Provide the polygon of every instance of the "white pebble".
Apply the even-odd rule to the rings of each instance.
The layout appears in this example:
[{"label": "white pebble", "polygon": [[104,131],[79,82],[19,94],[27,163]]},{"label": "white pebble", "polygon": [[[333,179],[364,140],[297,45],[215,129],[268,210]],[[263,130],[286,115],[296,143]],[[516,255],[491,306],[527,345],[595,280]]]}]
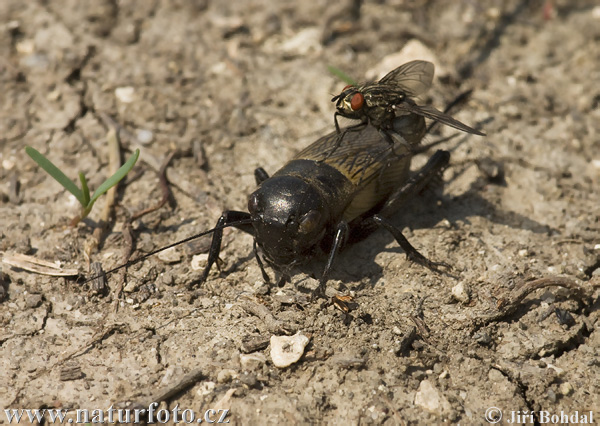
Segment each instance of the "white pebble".
[{"label": "white pebble", "polygon": [[144,145],[149,144],[153,139],[153,132],[149,130],[143,129],[139,129],[136,134],[136,137],[139,142]]},{"label": "white pebble", "polygon": [[573,391],[573,386],[568,382],[563,382],[559,387],[559,391],[562,395],[566,396],[570,395]]},{"label": "white pebble", "polygon": [[467,303],[471,300],[471,292],[468,286],[463,282],[460,282],[452,288],[451,292],[455,299],[462,303],[466,304]]},{"label": "white pebble", "polygon": [[2,166],[5,170],[9,170],[13,169],[15,165],[15,161],[11,158],[10,159],[6,159],[2,161]]},{"label": "white pebble", "polygon": [[299,332],[293,336],[271,336],[270,342],[271,348],[270,354],[274,365],[279,368],[285,368],[298,361],[302,357],[305,348],[309,341],[309,338]]},{"label": "white pebble", "polygon": [[119,87],[115,89],[115,95],[119,101],[123,102],[124,103],[129,103],[133,102],[134,98],[135,89],[133,87],[129,86],[124,86],[126,87]]},{"label": "white pebble", "polygon": [[35,50],[35,44],[33,40],[29,39],[26,39],[16,43],[15,48],[18,53],[23,55],[27,55],[32,54]]},{"label": "white pebble", "polygon": [[208,253],[201,253],[203,254],[194,255],[192,258],[191,262],[191,266],[192,270],[199,271],[197,270],[202,270],[206,267],[208,259]]},{"label": "white pebble", "polygon": [[440,415],[445,412],[449,412],[451,410],[451,406],[449,402],[439,390],[435,388],[429,380],[423,380],[420,385],[415,395],[414,404],[433,413]]}]

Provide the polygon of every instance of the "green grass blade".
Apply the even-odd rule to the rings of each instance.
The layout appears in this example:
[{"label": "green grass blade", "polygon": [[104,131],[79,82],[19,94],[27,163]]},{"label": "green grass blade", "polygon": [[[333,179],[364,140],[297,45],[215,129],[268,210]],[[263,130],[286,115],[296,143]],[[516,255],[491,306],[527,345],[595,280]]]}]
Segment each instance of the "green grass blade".
[{"label": "green grass blade", "polygon": [[329,72],[333,75],[337,77],[344,82],[350,85],[357,85],[357,82],[348,75],[338,68],[333,66],[328,66],[327,68]]},{"label": "green grass blade", "polygon": [[87,180],[82,172],[80,172],[79,175],[80,180],[82,187],[82,191],[83,197],[85,201],[84,207],[88,206],[90,199],[90,195],[89,188],[87,184]]},{"label": "green grass blade", "polygon": [[59,183],[72,194],[73,194],[82,205],[82,206],[86,206],[85,199],[82,192],[71,179],[70,179],[49,160],[42,154],[30,146],[26,146],[25,149],[26,153],[43,169]]},{"label": "green grass blade", "polygon": [[132,169],[136,162],[139,156],[140,151],[137,148],[134,153],[124,165],[120,167],[116,173],[110,177],[99,186],[96,190],[92,196],[88,204],[88,207],[92,205],[97,199],[124,178],[128,172]]}]

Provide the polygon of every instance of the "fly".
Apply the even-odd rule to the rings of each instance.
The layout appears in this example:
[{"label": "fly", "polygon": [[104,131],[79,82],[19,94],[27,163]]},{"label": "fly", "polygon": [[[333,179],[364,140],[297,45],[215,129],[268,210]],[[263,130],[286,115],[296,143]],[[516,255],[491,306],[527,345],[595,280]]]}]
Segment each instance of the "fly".
[{"label": "fly", "polygon": [[[334,151],[340,145],[345,133],[362,128],[365,124],[370,124],[383,133],[388,142],[394,144],[389,135],[393,120],[397,117],[412,114],[422,116],[471,134],[485,136],[485,134],[461,122],[429,105],[417,105],[413,98],[425,93],[431,86],[434,73],[434,66],[431,62],[416,60],[407,63],[391,71],[377,82],[369,82],[358,85],[347,85],[340,94],[332,98],[332,102],[336,102],[336,111],[334,115],[334,121],[337,132],[340,136],[335,146]],[[343,131],[339,128],[338,116],[360,120],[360,123]],[[414,140],[409,140],[410,145],[418,142],[422,136],[416,135]]]}]

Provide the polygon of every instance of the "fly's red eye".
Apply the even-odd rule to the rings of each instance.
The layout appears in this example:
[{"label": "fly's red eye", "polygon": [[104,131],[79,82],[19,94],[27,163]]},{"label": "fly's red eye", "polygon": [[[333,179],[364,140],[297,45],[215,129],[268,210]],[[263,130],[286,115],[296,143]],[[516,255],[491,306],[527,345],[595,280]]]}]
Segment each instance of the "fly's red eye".
[{"label": "fly's red eye", "polygon": [[342,91],[343,92],[344,92],[348,89],[353,87],[353,85],[348,85],[344,87]]},{"label": "fly's red eye", "polygon": [[353,111],[356,111],[362,108],[364,101],[364,96],[359,92],[355,94],[354,94],[351,99],[350,105]]}]

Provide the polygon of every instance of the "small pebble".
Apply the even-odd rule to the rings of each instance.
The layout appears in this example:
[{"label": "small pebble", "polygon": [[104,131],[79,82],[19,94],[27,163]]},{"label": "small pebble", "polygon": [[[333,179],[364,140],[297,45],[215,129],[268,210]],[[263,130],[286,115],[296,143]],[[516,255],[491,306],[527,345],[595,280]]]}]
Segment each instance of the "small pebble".
[{"label": "small pebble", "polygon": [[9,159],[4,159],[2,162],[2,166],[6,171],[10,170],[15,166],[15,162],[12,157]]},{"label": "small pebble", "polygon": [[305,55],[312,51],[313,52],[318,52],[322,50],[320,39],[321,31],[317,28],[305,28],[296,33],[294,36],[284,41],[281,45],[281,50],[287,54],[298,55]]},{"label": "small pebble", "polygon": [[165,250],[159,253],[157,256],[159,259],[166,263],[176,263],[180,261],[181,259],[181,253],[175,247],[171,247],[171,248]]},{"label": "small pebble", "polygon": [[197,394],[200,396],[204,396],[208,395],[213,392],[216,386],[216,383],[211,381],[206,381],[208,382],[204,382],[200,385],[200,389],[198,389]]},{"label": "small pebble", "polygon": [[258,385],[258,381],[257,377],[255,373],[247,372],[243,372],[239,377],[240,382],[246,386],[250,388],[254,388]]},{"label": "small pebble", "polygon": [[464,282],[460,282],[453,287],[451,291],[454,298],[458,301],[464,304],[468,303],[471,299],[471,292],[468,286]]},{"label": "small pebble", "polygon": [[555,371],[557,376],[561,378],[564,374],[564,369],[561,368],[553,365],[549,363],[547,363],[547,368],[551,369]]},{"label": "small pebble", "polygon": [[237,373],[234,370],[230,369],[222,369],[217,375],[217,382],[221,384],[230,382],[235,378],[237,377]]},{"label": "small pebble", "polygon": [[499,107],[498,110],[499,113],[509,118],[517,118],[521,117],[521,112],[520,108],[516,105],[512,104],[506,104]]},{"label": "small pebble", "polygon": [[573,388],[571,384],[568,382],[564,382],[559,386],[559,390],[560,392],[563,396],[567,396],[569,395],[573,392]]},{"label": "small pebble", "polygon": [[129,103],[133,102],[134,98],[135,90],[134,88],[130,86],[125,86],[127,87],[119,87],[115,89],[115,95],[119,101],[125,103]]},{"label": "small pebble", "polygon": [[192,270],[199,271],[197,270],[202,270],[206,267],[208,258],[208,253],[201,253],[203,254],[194,255],[192,258],[191,262],[191,266]]},{"label": "small pebble", "polygon": [[41,305],[43,300],[42,299],[42,295],[38,294],[28,294],[25,299],[25,303],[27,308],[35,308]]},{"label": "small pebble", "polygon": [[131,293],[135,291],[136,291],[139,286],[139,283],[135,280],[128,280],[128,281],[124,288],[123,287],[123,292],[127,293]]},{"label": "small pebble", "polygon": [[240,363],[243,370],[247,370],[249,371],[256,370],[260,368],[266,363],[266,359],[265,355],[259,352],[247,354],[240,354]]},{"label": "small pebble", "polygon": [[35,50],[35,43],[33,40],[29,39],[25,39],[21,41],[16,43],[15,48],[18,53],[23,55],[27,55],[32,54]]},{"label": "small pebble", "polygon": [[300,333],[298,333],[293,336],[271,336],[270,342],[271,346],[270,354],[274,365],[279,368],[285,368],[298,361],[302,357],[305,348],[309,341],[309,338]]},{"label": "small pebble", "polygon": [[142,145],[146,145],[153,141],[153,132],[149,130],[141,129],[139,129],[136,134],[137,139]]},{"label": "small pebble", "polygon": [[436,414],[440,415],[445,412],[449,412],[451,410],[451,406],[449,402],[439,390],[435,388],[429,380],[422,380],[415,396],[414,403],[418,406]]}]

